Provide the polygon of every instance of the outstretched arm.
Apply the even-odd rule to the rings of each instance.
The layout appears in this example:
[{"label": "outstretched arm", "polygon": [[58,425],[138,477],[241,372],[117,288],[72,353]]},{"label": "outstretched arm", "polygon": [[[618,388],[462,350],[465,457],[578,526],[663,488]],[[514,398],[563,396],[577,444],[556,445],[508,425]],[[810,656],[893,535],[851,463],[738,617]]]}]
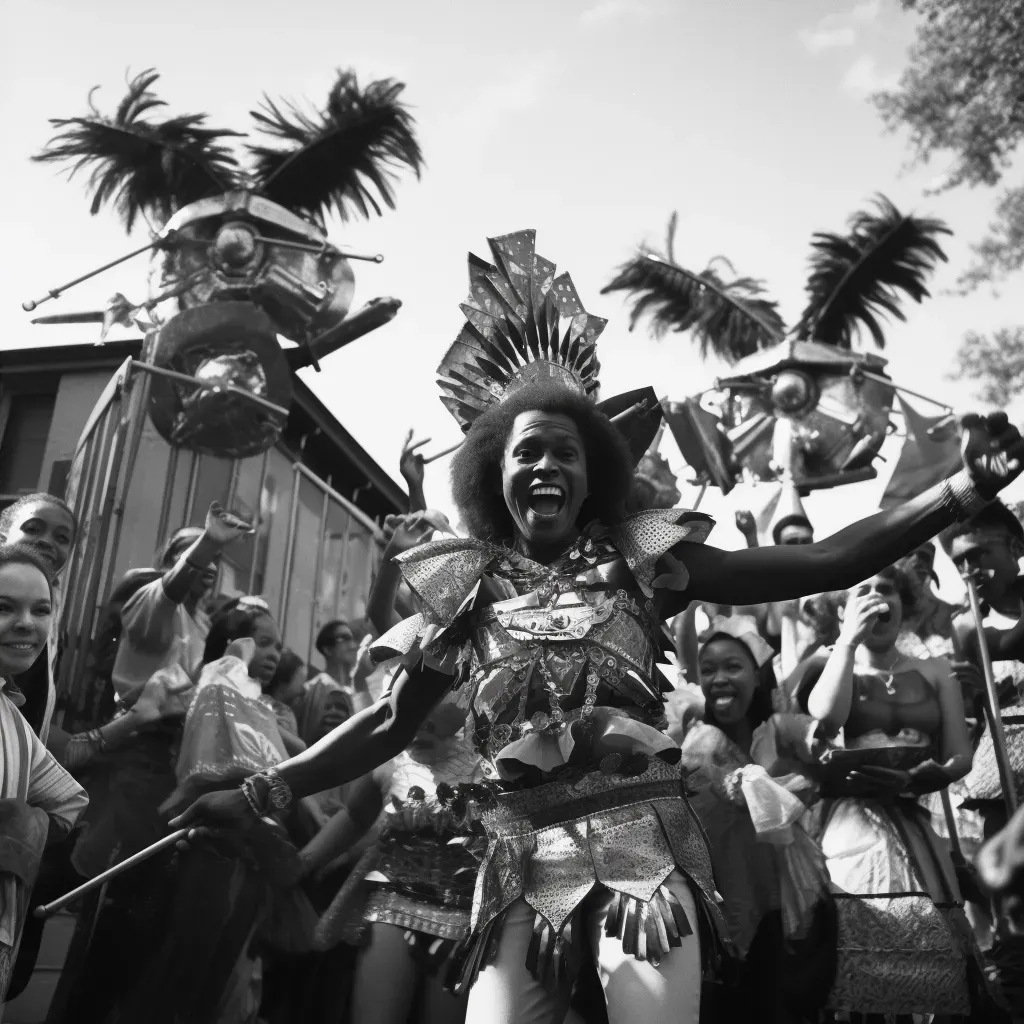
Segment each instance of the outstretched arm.
[{"label": "outstretched arm", "polygon": [[[397,755],[412,742],[417,728],[452,686],[452,674],[421,666],[402,669],[389,693],[372,706],[354,716],[304,752],[280,764],[272,773],[288,788],[292,800],[337,786],[366,774]],[[256,822],[254,808],[243,790],[206,794],[170,823],[173,828],[205,826],[243,826]],[[268,780],[262,772],[245,784],[262,783],[258,798],[265,804],[260,813],[276,809]]]},{"label": "outstretched arm", "polygon": [[[984,417],[970,416],[963,419],[963,456],[966,469],[899,507],[869,517],[820,542],[802,546],[781,546],[727,552],[707,546],[682,543],[673,551],[689,573],[689,584],[681,596],[685,601],[702,600],[719,603],[750,604],[784,600],[829,590],[845,589],[864,580],[941,532],[944,528],[975,513],[1021,472],[1024,446],[1017,428],[1010,426],[1003,412]],[[665,617],[677,611],[668,600],[663,606]],[[666,560],[667,572],[672,573],[672,563]]]}]

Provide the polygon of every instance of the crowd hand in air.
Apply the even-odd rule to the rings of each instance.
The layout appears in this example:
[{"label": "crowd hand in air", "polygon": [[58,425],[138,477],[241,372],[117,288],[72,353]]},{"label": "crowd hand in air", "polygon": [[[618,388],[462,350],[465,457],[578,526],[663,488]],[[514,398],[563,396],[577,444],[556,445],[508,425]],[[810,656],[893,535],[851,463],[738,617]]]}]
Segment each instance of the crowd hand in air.
[{"label": "crowd hand in air", "polygon": [[431,438],[426,438],[414,444],[412,440],[414,432],[410,429],[405,440],[400,458],[400,470],[401,474],[411,489],[422,489],[425,476],[425,466],[424,457],[417,451],[429,442]]},{"label": "crowd hand in air", "polygon": [[1010,423],[1005,413],[1000,411],[984,416],[970,414],[962,418],[961,454],[964,464],[982,498],[990,500],[1019,475],[1024,467],[1024,442],[1018,429]]},{"label": "crowd hand in air", "polygon": [[205,532],[207,537],[220,546],[225,546],[242,537],[254,533],[254,529],[249,523],[225,509],[219,502],[214,502],[210,505],[205,522]]},{"label": "crowd hand in air", "polygon": [[358,649],[353,673],[354,683],[357,687],[364,685],[376,667],[370,655],[370,649],[374,639],[372,634],[366,634],[362,640]]},{"label": "crowd hand in air", "polygon": [[753,514],[748,510],[738,510],[735,514],[735,524],[737,529],[745,538],[749,539],[757,536],[757,525]]}]

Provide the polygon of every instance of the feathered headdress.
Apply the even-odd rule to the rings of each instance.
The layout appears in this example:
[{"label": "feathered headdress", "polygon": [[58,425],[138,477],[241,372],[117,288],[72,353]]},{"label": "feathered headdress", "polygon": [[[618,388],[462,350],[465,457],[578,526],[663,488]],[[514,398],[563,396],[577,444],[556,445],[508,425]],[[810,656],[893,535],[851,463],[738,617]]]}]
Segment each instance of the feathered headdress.
[{"label": "feathered headdress", "polygon": [[[469,254],[470,295],[461,308],[467,320],[437,369],[442,401],[465,432],[480,414],[528,384],[544,380],[553,380],[595,401],[599,387],[596,342],[608,322],[586,311],[567,272],[555,277],[556,265],[535,252],[536,231],[529,229],[488,240],[494,265]],[[610,398],[598,404],[624,436],[637,463],[651,444],[662,418],[662,409],[651,387]]]},{"label": "feathered headdress", "polygon": [[[524,385],[543,379],[554,379],[586,396],[597,392],[599,365],[596,355],[596,340],[608,322],[585,311],[568,273],[555,277],[555,265],[534,252],[536,232],[530,229],[488,240],[495,266],[469,254],[470,295],[461,306],[466,322],[438,368],[442,401],[465,431],[480,414]],[[569,321],[563,332],[562,320]]]},{"label": "feathered headdress", "polygon": [[818,233],[813,236],[810,274],[807,284],[807,304],[796,327],[788,331],[775,302],[765,298],[762,281],[745,277],[728,280],[714,267],[717,261],[734,273],[728,261],[718,256],[702,273],[691,272],[674,261],[675,214],[671,217],[665,253],[657,253],[644,246],[601,292],[622,291],[631,295],[633,303],[630,330],[648,313],[656,338],[670,332],[691,332],[706,356],[709,350],[730,363],[780,343],[788,333],[803,341],[809,340],[850,350],[859,329],[865,329],[879,349],[886,343],[878,315],[884,314],[904,320],[901,301],[906,296],[919,303],[929,295],[925,283],[938,262],[947,260],[937,238],[951,231],[942,221],[902,214],[885,196],[875,196],[874,209],[858,211],[850,219],[846,235]]},{"label": "feathered headdress", "polygon": [[340,71],[323,109],[307,112],[292,104],[276,104],[265,97],[263,110],[251,112],[258,131],[270,137],[270,144],[249,144],[250,164],[244,167],[222,141],[244,133],[206,127],[207,115],[153,116],[166,105],[152,90],[160,75],[149,69],[129,80],[128,93],[112,116],[103,115],[90,100],[88,116],[50,120],[57,132],[35,160],[69,165],[71,175],[89,167],[93,214],[112,202],[129,233],[140,214],[161,227],[178,209],[205,198],[241,188],[262,196],[322,226],[326,215],[332,211],[345,218],[353,209],[364,216],[394,205],[393,179],[395,171],[403,165],[419,175],[423,161],[411,114],[399,99],[405,85],[389,79],[372,82],[362,90],[353,71]]}]

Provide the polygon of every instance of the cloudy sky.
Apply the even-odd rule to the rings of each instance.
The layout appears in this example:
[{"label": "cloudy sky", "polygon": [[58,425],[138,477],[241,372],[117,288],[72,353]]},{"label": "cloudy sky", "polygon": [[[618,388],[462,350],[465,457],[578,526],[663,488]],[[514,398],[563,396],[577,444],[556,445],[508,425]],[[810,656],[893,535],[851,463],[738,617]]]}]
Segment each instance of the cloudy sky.
[{"label": "cloudy sky", "polygon": [[[484,0],[377,0],[372,3],[252,0],[246,5],[181,0],[157,7],[124,0],[36,0],[7,9],[0,98],[6,140],[1,220],[5,234],[0,331],[7,347],[92,340],[94,328],[31,327],[19,304],[131,248],[112,213],[90,217],[81,185],[27,159],[48,139],[47,118],[85,113],[87,90],[100,84],[94,102],[109,111],[123,93],[125,72],[154,67],[164,75],[157,87],[174,112],[208,111],[214,124],[242,130],[261,94],[323,101],[337,67],[354,67],[364,79],[391,75],[407,83],[428,165],[422,179],[401,182],[397,210],[371,222],[332,225],[332,238],[343,247],[385,254],[383,265],[357,264],[357,304],[376,295],[395,295],[405,303],[397,321],[338,353],[307,381],[374,457],[395,473],[401,440],[411,426],[437,450],[458,439],[457,429],[438,400],[432,372],[460,325],[467,250],[486,253],[485,237],[534,226],[540,252],[571,272],[587,308],[611,320],[600,349],[606,394],[650,384],[678,399],[709,385],[721,368],[702,363],[685,336],[654,342],[641,330],[630,335],[622,302],[597,294],[615,268],[644,238],[658,243],[670,212],[678,210],[677,258],[695,270],[722,253],[745,275],[763,278],[790,323],[801,313],[809,239],[814,230],[841,230],[848,215],[878,190],[902,207],[946,219],[956,234],[946,247],[951,261],[934,278],[934,297],[888,333],[891,372],[897,381],[963,409],[972,405],[969,389],[944,377],[962,333],[1024,323],[1024,290],[1018,285],[963,298],[945,296],[991,216],[993,193],[981,189],[928,198],[943,164],[908,171],[905,138],[887,135],[867,95],[896,81],[914,26],[895,0],[844,3],[837,0],[520,0],[515,5]],[[73,291],[44,312],[97,309],[117,290],[137,300],[145,296],[145,264],[137,261]],[[875,507],[883,481],[812,498],[807,506],[825,534]],[[705,508],[729,518],[713,539],[728,547],[738,542],[728,504],[712,493]],[[432,502],[447,506],[446,462],[437,462],[427,482]],[[678,467],[679,453],[666,441],[669,462]]]}]

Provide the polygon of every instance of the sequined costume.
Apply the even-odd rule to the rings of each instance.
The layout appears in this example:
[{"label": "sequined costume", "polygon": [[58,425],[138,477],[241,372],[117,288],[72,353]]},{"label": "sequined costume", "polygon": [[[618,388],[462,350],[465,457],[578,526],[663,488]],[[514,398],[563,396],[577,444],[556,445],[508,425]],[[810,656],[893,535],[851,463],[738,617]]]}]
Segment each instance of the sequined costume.
[{"label": "sequined costume", "polygon": [[468,933],[480,840],[471,830],[469,819],[443,805],[437,797],[457,785],[474,783],[479,777],[480,760],[466,739],[459,738],[436,760],[423,764],[406,751],[377,774],[384,790],[385,806],[377,825],[380,831],[378,842],[364,854],[321,919],[315,938],[317,948],[328,949],[340,941],[361,942],[367,925],[378,923],[402,927],[414,952],[426,953],[429,964],[441,962]]},{"label": "sequined costume", "polygon": [[[638,512],[610,531],[595,524],[556,562],[542,566],[510,550],[472,539],[448,539],[421,546],[398,557],[405,580],[420,598],[425,612],[398,625],[374,645],[382,655],[409,652],[417,642],[458,662],[455,688],[467,689],[474,734],[493,799],[480,801],[479,815],[489,840],[473,898],[472,935],[465,947],[459,984],[469,984],[484,963],[505,911],[521,897],[535,911],[535,940],[528,959],[534,976],[556,984],[564,977],[568,947],[584,901],[596,884],[615,894],[607,926],[636,958],[657,961],[701,924],[708,937],[719,928],[720,916],[706,840],[686,799],[677,746],[664,735],[663,684],[654,667],[660,644],[653,585],[655,562],[679,541],[702,542],[713,524],[706,516],[677,509]],[[678,868],[694,888],[700,921],[690,921],[664,881]]]}]

